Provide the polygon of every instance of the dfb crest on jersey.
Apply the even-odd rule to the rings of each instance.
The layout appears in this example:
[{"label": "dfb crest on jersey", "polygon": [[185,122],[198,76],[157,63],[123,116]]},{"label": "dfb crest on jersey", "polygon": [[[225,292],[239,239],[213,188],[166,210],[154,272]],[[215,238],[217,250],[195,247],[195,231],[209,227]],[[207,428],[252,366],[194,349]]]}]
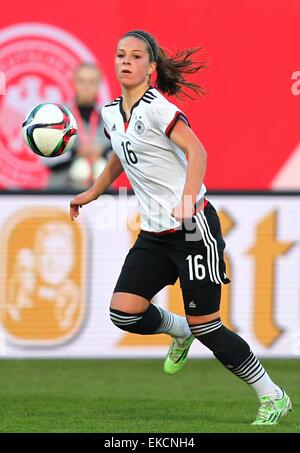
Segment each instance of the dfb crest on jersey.
[{"label": "dfb crest on jersey", "polygon": [[134,127],[135,129],[135,133],[136,131],[137,135],[142,135],[145,131],[145,127],[144,123],[140,120],[137,120]]}]

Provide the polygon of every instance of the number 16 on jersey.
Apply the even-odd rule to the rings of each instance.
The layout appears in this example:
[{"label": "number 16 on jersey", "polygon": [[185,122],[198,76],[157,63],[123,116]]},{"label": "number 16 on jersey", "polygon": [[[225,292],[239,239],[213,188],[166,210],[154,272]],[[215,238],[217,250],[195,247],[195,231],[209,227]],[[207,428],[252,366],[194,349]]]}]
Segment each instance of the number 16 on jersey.
[{"label": "number 16 on jersey", "polygon": [[126,161],[129,164],[127,165],[135,164],[139,161],[138,160],[137,156],[133,150],[131,148],[130,150],[131,143],[130,141],[126,141],[121,143]]}]

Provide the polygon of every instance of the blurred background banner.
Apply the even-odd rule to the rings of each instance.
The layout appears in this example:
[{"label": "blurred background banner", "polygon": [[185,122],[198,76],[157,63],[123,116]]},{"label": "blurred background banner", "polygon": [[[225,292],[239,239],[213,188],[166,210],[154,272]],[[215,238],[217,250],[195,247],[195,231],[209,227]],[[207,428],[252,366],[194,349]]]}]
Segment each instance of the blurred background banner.
[{"label": "blurred background banner", "polygon": [[[171,338],[165,335],[142,336],[125,333],[112,324],[109,317],[109,306],[111,295],[125,257],[139,231],[138,204],[135,197],[105,195],[94,203],[85,207],[76,222],[70,222],[68,216],[69,196],[46,196],[14,195],[2,195],[0,215],[1,244],[0,257],[0,304],[2,324],[1,341],[1,357],[164,357]],[[222,288],[222,317],[224,324],[241,334],[251,344],[254,351],[261,357],[281,357],[300,358],[300,297],[299,276],[300,262],[299,229],[300,219],[299,196],[237,196],[214,196],[208,197],[218,210],[226,243],[226,256],[227,272],[233,283]],[[174,287],[168,286],[155,297],[154,302],[183,315],[181,291],[177,281]],[[208,357],[211,352],[197,344],[191,351],[191,357]]]},{"label": "blurred background banner", "polygon": [[[21,136],[21,125],[27,111],[39,103],[47,101],[70,104],[74,96],[72,78],[74,68],[81,62],[94,62],[100,67],[101,77],[97,102],[100,106],[109,99],[120,95],[119,85],[114,74],[114,55],[117,42],[124,32],[134,28],[140,28],[151,32],[162,46],[173,52],[178,48],[204,46],[203,58],[209,60],[209,69],[194,78],[210,92],[205,98],[178,104],[186,112],[193,128],[207,149],[209,160],[206,183],[210,189],[299,189],[300,153],[299,120],[300,106],[300,47],[299,32],[300,0],[194,0],[162,2],[155,0],[146,6],[135,0],[129,2],[89,0],[82,2],[63,0],[58,7],[42,8],[38,0],[30,0],[25,4],[19,0],[2,4],[0,19],[0,70],[6,77],[6,95],[0,95],[0,188],[5,189],[44,189],[48,187],[53,168],[25,148]],[[63,191],[69,186],[67,182],[62,188],[54,187]],[[118,183],[128,184],[124,177]],[[80,167],[81,160],[72,174]]]}]

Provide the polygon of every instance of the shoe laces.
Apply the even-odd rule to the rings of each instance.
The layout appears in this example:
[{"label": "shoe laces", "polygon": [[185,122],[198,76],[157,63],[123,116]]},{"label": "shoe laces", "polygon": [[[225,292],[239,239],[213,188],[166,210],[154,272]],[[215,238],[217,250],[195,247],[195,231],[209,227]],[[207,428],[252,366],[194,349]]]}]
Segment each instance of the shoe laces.
[{"label": "shoe laces", "polygon": [[176,360],[181,354],[184,348],[185,348],[184,344],[180,344],[174,337],[173,339],[173,343],[171,347],[170,357],[172,360]]},{"label": "shoe laces", "polygon": [[257,417],[258,419],[267,420],[269,420],[268,419],[270,415],[270,410],[275,410],[277,413],[277,410],[275,402],[272,398],[268,397],[264,397],[260,399],[260,405],[258,410]]}]

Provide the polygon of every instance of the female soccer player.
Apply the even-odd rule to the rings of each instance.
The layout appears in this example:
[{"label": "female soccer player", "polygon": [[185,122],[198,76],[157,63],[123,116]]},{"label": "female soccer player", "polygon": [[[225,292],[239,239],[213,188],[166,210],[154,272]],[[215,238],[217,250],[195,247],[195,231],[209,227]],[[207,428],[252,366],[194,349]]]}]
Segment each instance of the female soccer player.
[{"label": "female soccer player", "polygon": [[[211,350],[217,359],[228,369],[251,386],[257,394],[260,404],[255,424],[274,424],[291,409],[291,401],[287,394],[273,382],[247,344],[241,337],[224,326],[220,318],[221,286],[230,282],[225,272],[224,251],[225,246],[217,213],[212,204],[204,198],[206,189],[203,183],[206,167],[206,151],[192,130],[184,113],[160,93],[173,95],[186,94],[182,89],[189,88],[198,93],[204,92],[200,86],[187,82],[183,76],[200,70],[204,65],[193,62],[191,57],[198,49],[182,50],[171,59],[148,32],[140,30],[127,32],[118,42],[115,63],[116,74],[121,85],[122,95],[104,106],[102,112],[107,137],[111,140],[113,152],[105,169],[90,189],[76,196],[70,203],[70,216],[72,220],[78,216],[80,207],[98,198],[125,169],[140,205],[141,217],[141,232],[127,256],[113,294],[110,307],[110,316],[113,323],[122,330],[138,334],[167,333],[173,338],[164,366],[165,373],[173,374],[182,369],[192,342],[195,338]],[[178,277],[180,281],[186,317],[179,316],[151,303],[151,299],[166,285],[173,285]],[[157,71],[156,88],[149,84],[153,72]]]}]

